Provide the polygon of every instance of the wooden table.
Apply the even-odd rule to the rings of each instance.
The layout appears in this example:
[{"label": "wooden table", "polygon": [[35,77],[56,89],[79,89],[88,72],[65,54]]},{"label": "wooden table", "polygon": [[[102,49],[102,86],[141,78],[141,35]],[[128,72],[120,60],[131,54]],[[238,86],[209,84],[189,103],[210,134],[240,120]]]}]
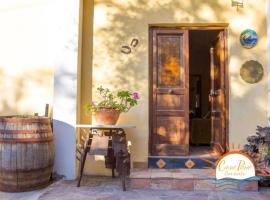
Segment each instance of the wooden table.
[{"label": "wooden table", "polygon": [[95,125],[79,124],[75,127],[86,130],[86,134],[85,134],[80,137],[80,141],[77,147],[77,152],[81,156],[76,158],[80,161],[79,172],[79,176],[78,180],[77,187],[80,187],[80,183],[82,178],[85,162],[87,154],[91,152],[91,147],[94,137],[108,137],[108,143],[107,154],[105,157],[105,162],[106,168],[112,168],[112,177],[115,178],[114,170],[116,169],[118,173],[121,178],[123,191],[126,191],[126,176],[128,176],[130,171],[130,155],[127,146],[126,135],[124,129],[135,128],[135,125]]}]

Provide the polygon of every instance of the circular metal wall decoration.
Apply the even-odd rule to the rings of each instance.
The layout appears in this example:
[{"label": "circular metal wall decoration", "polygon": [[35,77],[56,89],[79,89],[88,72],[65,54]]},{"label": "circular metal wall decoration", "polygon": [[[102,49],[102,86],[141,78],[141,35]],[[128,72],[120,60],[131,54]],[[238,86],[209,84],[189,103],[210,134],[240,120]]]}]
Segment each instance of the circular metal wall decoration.
[{"label": "circular metal wall decoration", "polygon": [[251,84],[258,83],[262,78],[264,74],[263,66],[257,61],[251,60],[246,62],[242,65],[242,66],[240,70],[240,75],[242,79],[246,82]]},{"label": "circular metal wall decoration", "polygon": [[242,45],[244,48],[248,48],[248,49],[252,48],[256,45],[258,41],[258,37],[257,33],[253,30],[249,29],[247,29],[241,33],[240,37],[240,41]]}]

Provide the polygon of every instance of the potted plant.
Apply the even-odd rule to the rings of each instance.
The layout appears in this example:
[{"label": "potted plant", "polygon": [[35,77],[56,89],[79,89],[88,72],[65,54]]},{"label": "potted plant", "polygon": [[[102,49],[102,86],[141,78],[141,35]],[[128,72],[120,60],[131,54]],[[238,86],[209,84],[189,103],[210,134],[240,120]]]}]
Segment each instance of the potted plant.
[{"label": "potted plant", "polygon": [[108,88],[104,88],[101,86],[97,88],[97,90],[100,96],[100,101],[97,102],[93,101],[92,103],[88,103],[84,105],[84,108],[87,113],[93,112],[94,117],[97,124],[108,125],[115,125],[119,117],[122,112],[128,112],[133,106],[137,105],[137,101],[140,97],[138,92],[132,92],[125,90],[120,90],[115,93],[111,92]]}]

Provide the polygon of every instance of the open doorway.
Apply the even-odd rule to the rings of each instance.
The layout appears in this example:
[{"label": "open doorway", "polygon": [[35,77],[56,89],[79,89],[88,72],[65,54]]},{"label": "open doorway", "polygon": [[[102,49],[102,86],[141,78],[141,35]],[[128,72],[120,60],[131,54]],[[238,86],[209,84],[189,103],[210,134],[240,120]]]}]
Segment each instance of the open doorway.
[{"label": "open doorway", "polygon": [[149,161],[154,162],[164,155],[170,161],[174,162],[175,156],[179,156],[184,159],[187,157],[200,156],[211,151],[211,146],[221,145],[225,147],[228,134],[228,97],[225,95],[228,94],[227,57],[227,32],[225,27],[176,27],[172,28],[164,27],[151,27],[149,36],[150,38],[150,64],[149,73],[150,77],[149,98]]},{"label": "open doorway", "polygon": [[189,143],[190,147],[190,155],[200,155],[211,151],[212,128],[211,111],[211,100],[209,96],[211,92],[211,51],[220,31],[218,30],[190,30],[189,33],[189,100],[189,115],[190,137]]}]

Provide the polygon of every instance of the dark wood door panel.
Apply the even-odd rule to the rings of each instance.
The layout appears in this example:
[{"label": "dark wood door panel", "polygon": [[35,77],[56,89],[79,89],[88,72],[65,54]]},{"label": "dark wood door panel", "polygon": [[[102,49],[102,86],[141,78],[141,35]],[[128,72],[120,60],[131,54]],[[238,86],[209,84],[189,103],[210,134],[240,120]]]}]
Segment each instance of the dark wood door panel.
[{"label": "dark wood door panel", "polygon": [[212,113],[212,133],[214,133],[213,136],[212,140],[214,141],[213,145],[218,145],[222,139],[222,121],[220,117],[220,113],[216,113],[214,116]]},{"label": "dark wood door panel", "polygon": [[156,116],[176,116],[185,117],[185,111],[183,110],[157,110],[156,112]]},{"label": "dark wood door panel", "polygon": [[181,95],[185,95],[185,89],[177,88],[170,87],[164,88],[162,88],[158,87],[157,89],[157,93],[160,94],[168,94]]},{"label": "dark wood door panel", "polygon": [[211,102],[211,124],[212,128],[211,141],[212,146],[216,146],[221,145],[225,148],[226,144],[226,104],[225,91],[226,87],[225,80],[225,63],[226,59],[225,52],[225,38],[224,31],[221,31],[218,36],[215,42],[210,50],[211,60],[211,92],[210,96]]},{"label": "dark wood door panel", "polygon": [[167,155],[174,156],[184,156],[188,154],[189,149],[189,145],[182,145],[176,144],[178,145],[159,144],[156,144],[155,147],[156,154],[159,156],[169,156]]},{"label": "dark wood door panel", "polygon": [[164,155],[168,156],[183,155],[187,154],[189,141],[188,111],[188,99],[189,95],[188,86],[188,30],[163,29],[152,29],[151,32],[152,37],[151,40],[152,47],[151,56],[152,60],[150,72],[151,72],[150,93],[152,95],[150,98],[151,107],[150,112],[151,121],[150,133],[151,155]]},{"label": "dark wood door panel", "polygon": [[178,95],[164,94],[161,94],[157,95],[157,110],[184,110],[184,99],[183,95]]},{"label": "dark wood door panel", "polygon": [[186,135],[182,134],[178,134],[185,131],[185,124],[184,117],[172,116],[158,116],[157,119],[157,133],[158,141],[159,143],[176,144],[180,144],[185,143]]},{"label": "dark wood door panel", "polygon": [[178,88],[184,88],[183,82],[184,74],[184,70],[181,66],[183,65],[183,37],[180,35],[174,35],[170,33],[155,32],[157,33],[156,37],[157,37],[157,73],[157,84],[159,88],[168,88],[172,89],[173,87]]}]

